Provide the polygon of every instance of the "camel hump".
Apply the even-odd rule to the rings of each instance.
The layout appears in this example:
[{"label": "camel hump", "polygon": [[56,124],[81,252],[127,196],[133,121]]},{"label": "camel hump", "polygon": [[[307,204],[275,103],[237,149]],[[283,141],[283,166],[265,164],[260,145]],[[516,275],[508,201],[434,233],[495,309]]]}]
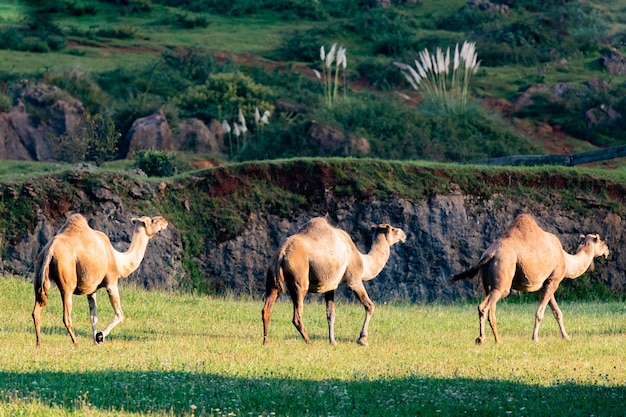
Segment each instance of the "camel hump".
[{"label": "camel hump", "polygon": [[532,216],[528,214],[522,214],[517,216],[502,236],[502,238],[506,238],[511,237],[511,238],[527,240],[529,236],[539,233],[544,232],[542,228],[540,227]]},{"label": "camel hump", "polygon": [[60,228],[57,234],[66,233],[80,233],[86,230],[90,229],[86,218],[82,214],[76,213],[70,216],[67,220],[65,224]]},{"label": "camel hump", "polygon": [[301,233],[311,234],[322,233],[330,228],[335,228],[329,224],[326,218],[322,217],[316,217],[309,220],[303,227],[300,232]]}]

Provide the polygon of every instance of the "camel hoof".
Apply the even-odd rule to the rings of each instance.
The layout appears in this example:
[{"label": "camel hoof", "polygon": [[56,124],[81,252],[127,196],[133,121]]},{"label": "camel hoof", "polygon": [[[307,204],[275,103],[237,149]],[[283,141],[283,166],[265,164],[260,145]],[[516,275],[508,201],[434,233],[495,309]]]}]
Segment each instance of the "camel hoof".
[{"label": "camel hoof", "polygon": [[96,344],[100,344],[103,343],[104,337],[102,332],[98,332],[96,335],[95,340]]}]

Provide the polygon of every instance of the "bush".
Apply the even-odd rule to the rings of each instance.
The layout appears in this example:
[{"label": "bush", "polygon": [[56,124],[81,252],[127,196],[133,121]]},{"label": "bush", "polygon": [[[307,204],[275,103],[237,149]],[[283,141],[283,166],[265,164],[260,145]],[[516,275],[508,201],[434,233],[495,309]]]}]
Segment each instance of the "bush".
[{"label": "bush", "polygon": [[320,29],[313,29],[305,31],[296,30],[290,37],[285,37],[283,44],[279,47],[278,54],[278,59],[290,61],[315,62],[319,59],[320,53],[320,46],[324,44],[326,39],[332,36],[334,32],[333,30],[327,31]]},{"label": "bush", "polygon": [[179,74],[184,78],[191,81],[203,83],[207,80],[210,74],[217,71],[218,67],[210,54],[198,48],[193,47],[191,48],[175,48],[166,50],[161,56],[166,66]]},{"label": "bush", "polygon": [[109,97],[91,77],[89,74],[76,69],[66,70],[58,72],[49,72],[43,75],[42,80],[44,83],[55,85],[65,91],[73,97],[81,101],[85,107],[96,113],[100,112],[109,101]]},{"label": "bush", "polygon": [[485,114],[476,106],[470,107],[467,113],[461,117],[457,115],[421,113],[396,99],[367,95],[345,101],[334,107],[332,112],[326,112],[316,115],[318,120],[327,124],[343,126],[346,132],[366,137],[370,141],[371,150],[370,157],[405,160],[412,159],[421,159],[458,162],[517,154],[535,154],[541,152],[528,139],[508,129],[500,119]]},{"label": "bush", "polygon": [[180,99],[180,116],[199,118],[208,124],[213,120],[236,119],[240,108],[246,116],[254,113],[256,106],[263,111],[267,110],[273,113],[274,109],[272,102],[273,93],[269,87],[257,84],[248,76],[238,71],[233,73],[212,74],[204,85],[190,87]]},{"label": "bush", "polygon": [[89,161],[94,162],[97,166],[101,166],[104,162],[112,160],[117,156],[118,143],[121,134],[116,131],[114,122],[109,116],[98,113],[93,115],[88,112],[81,119],[77,120],[72,131],[69,131],[59,136],[53,135],[49,136],[51,143],[56,147],[61,160],[69,162]]},{"label": "bush", "polygon": [[178,169],[176,161],[176,153],[157,150],[141,150],[133,153],[133,158],[135,161],[135,167],[141,169],[146,175],[150,177],[154,176],[159,177],[168,177],[174,175]]}]

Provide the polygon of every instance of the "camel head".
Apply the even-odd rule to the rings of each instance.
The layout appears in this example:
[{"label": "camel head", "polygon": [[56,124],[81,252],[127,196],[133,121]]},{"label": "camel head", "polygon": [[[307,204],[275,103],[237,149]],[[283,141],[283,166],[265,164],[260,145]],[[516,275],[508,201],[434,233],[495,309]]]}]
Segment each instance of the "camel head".
[{"label": "camel head", "polygon": [[608,259],[609,254],[609,250],[607,245],[600,238],[598,234],[589,234],[587,235],[580,235],[580,239],[581,241],[578,247],[577,252],[585,247],[589,247],[593,248],[594,257],[603,256]]},{"label": "camel head", "polygon": [[393,227],[388,224],[380,224],[371,228],[375,235],[384,234],[389,246],[391,246],[399,242],[404,243],[406,240],[406,234],[402,229]]},{"label": "camel head", "polygon": [[131,221],[135,226],[135,232],[141,227],[145,228],[146,235],[151,238],[160,231],[166,229],[168,224],[167,220],[161,216],[149,217],[147,216],[143,216],[138,218],[132,218]]},{"label": "camel head", "polygon": [[[577,253],[585,248],[590,247],[593,252],[593,257],[603,256],[608,259],[609,251],[608,246],[601,240],[598,234],[589,234],[587,235],[580,235],[581,242],[580,243],[577,250]],[[589,266],[588,271],[595,271],[595,265],[592,260]]]}]

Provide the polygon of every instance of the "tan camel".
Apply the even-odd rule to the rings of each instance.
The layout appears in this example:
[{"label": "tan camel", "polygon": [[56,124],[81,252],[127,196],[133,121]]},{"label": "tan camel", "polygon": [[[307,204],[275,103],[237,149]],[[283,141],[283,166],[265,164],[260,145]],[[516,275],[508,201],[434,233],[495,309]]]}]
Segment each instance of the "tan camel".
[{"label": "tan camel", "polygon": [[[74,344],[77,343],[71,319],[72,301],[72,294],[87,295],[89,304],[94,343],[101,343],[114,327],[125,318],[121,308],[118,289],[118,279],[126,277],[138,268],[144,256],[148,242],[155,234],[167,227],[168,223],[162,216],[133,218],[134,228],[133,238],[128,251],[121,253],[114,249],[108,237],[103,233],[90,228],[85,218],[79,214],[73,214],[43,249],[36,260],[34,281],[35,301],[34,309],[32,314],[36,332],[37,347],[40,345],[40,329],[42,310],[46,304],[50,281],[55,282],[61,294],[64,312],[63,321]],[[97,332],[96,291],[102,287],[106,288],[115,314],[112,322],[101,332]]]},{"label": "tan camel", "polygon": [[329,225],[325,218],[319,217],[310,220],[300,232],[288,238],[276,254],[267,272],[266,281],[266,298],[262,313],[264,344],[268,343],[268,329],[272,307],[280,292],[284,292],[285,281],[293,302],[293,323],[307,344],[311,344],[303,323],[303,302],[307,293],[325,293],[329,343],[335,346],[334,329],[335,312],[334,303],[334,290],[344,281],[356,295],[365,308],[365,318],[358,343],[367,346],[368,328],[374,309],[374,305],[368,296],[363,283],[376,277],[384,267],[390,255],[390,247],[396,243],[406,241],[406,235],[401,229],[385,224],[371,227],[374,234],[369,254],[361,254],[348,234],[344,231]]},{"label": "tan camel", "polygon": [[496,302],[510,293],[511,288],[523,292],[542,291],[539,306],[536,312],[532,341],[539,342],[539,326],[544,316],[546,305],[550,305],[564,339],[569,339],[564,326],[562,313],[556,301],[554,294],[562,280],[566,278],[577,278],[589,269],[593,268],[594,257],[602,256],[609,257],[609,248],[596,234],[581,235],[581,242],[574,256],[564,251],[560,242],[556,236],[541,229],[530,214],[519,215],[501,237],[494,242],[484,253],[477,265],[451,278],[450,283],[465,279],[471,278],[481,271],[483,286],[487,295],[478,308],[480,327],[480,333],[475,344],[483,344],[485,337],[485,321],[487,317],[497,344],[499,337],[496,328]]}]

